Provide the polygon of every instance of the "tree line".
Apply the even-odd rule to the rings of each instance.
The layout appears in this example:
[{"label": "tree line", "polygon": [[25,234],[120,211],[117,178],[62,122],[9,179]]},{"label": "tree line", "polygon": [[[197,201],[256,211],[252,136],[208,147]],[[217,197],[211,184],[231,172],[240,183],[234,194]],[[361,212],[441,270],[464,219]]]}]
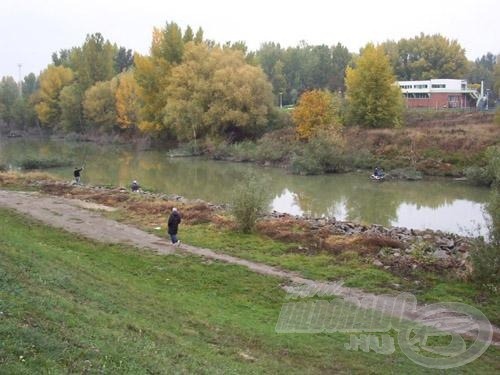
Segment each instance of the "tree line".
[{"label": "tree line", "polygon": [[[358,54],[350,52],[343,44],[311,46],[304,42],[295,47],[283,48],[277,43],[265,43],[256,51],[249,51],[243,41],[221,44],[205,39],[201,27],[195,33],[189,26],[183,31],[175,22],[154,29],[149,55],[141,55],[104,39],[100,33],[88,35],[81,46],[57,52],[52,55],[52,63],[38,76],[32,73],[26,76],[20,86],[12,77],[2,77],[0,84],[0,119],[9,126],[20,129],[38,127],[62,133],[117,132],[132,134],[145,133],[163,139],[186,141],[210,138],[232,141],[256,137],[284,121],[277,105],[303,104],[294,119],[302,125],[298,129],[299,138],[308,138],[314,123],[349,123],[370,126],[395,126],[400,124],[401,94],[393,84],[395,80],[415,80],[435,78],[466,78],[472,83],[484,82],[494,98],[500,89],[500,68],[497,57],[490,52],[473,62],[466,60],[464,49],[457,42],[438,35],[421,34],[413,38],[385,42],[376,47],[368,43]],[[301,95],[312,91],[317,93],[301,99]],[[318,115],[318,107],[327,111]]]}]

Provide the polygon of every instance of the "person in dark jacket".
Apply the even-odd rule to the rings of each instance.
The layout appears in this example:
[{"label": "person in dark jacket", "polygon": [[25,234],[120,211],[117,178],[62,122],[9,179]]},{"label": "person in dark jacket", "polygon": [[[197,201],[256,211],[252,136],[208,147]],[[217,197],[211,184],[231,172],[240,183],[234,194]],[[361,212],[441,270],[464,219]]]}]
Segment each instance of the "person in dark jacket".
[{"label": "person in dark jacket", "polygon": [[168,219],[168,233],[170,236],[172,243],[173,244],[179,246],[181,242],[177,239],[178,227],[181,222],[181,217],[177,209],[177,208],[174,207]]},{"label": "person in dark jacket", "polygon": [[133,180],[132,184],[131,185],[131,191],[134,192],[139,192],[140,186],[136,180]]},{"label": "person in dark jacket", "polygon": [[80,184],[80,174],[83,169],[84,169],[83,166],[80,168],[75,167],[73,174],[74,176],[75,182],[76,184]]}]

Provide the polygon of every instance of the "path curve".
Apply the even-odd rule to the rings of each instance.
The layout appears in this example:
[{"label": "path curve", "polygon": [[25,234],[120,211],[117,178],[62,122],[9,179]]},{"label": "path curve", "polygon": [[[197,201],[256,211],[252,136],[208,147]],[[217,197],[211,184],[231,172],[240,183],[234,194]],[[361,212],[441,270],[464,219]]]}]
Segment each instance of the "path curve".
[{"label": "path curve", "polygon": [[[361,291],[355,288],[346,287],[337,282],[320,282],[304,278],[296,273],[260,263],[246,260],[225,254],[215,252],[211,250],[183,244],[180,249],[173,246],[165,239],[138,229],[130,225],[120,223],[102,216],[98,210],[109,211],[111,208],[82,201],[55,196],[49,196],[34,192],[24,192],[0,190],[0,205],[30,216],[46,224],[79,234],[93,240],[108,243],[119,243],[152,250],[160,254],[173,254],[177,251],[186,252],[203,257],[245,267],[254,272],[287,280],[301,287],[291,290],[300,293],[323,293],[336,296],[355,303],[360,307],[380,311],[390,316],[416,321],[421,324],[427,324],[419,319],[419,310],[425,306],[420,305],[409,308],[407,303],[400,297],[385,295],[377,295]],[[448,331],[464,335],[468,331],[463,329],[463,321],[452,314],[445,318],[449,324]],[[498,327],[492,326],[492,343],[500,347],[500,331]],[[430,321],[429,326],[434,323]]]}]

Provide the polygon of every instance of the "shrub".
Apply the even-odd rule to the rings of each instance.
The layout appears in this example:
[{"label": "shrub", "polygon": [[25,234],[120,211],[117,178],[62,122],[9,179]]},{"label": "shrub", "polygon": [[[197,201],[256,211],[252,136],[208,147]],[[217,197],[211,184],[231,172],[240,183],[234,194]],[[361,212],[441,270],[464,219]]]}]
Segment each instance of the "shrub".
[{"label": "shrub", "polygon": [[0,163],[0,172],[4,172],[8,170],[8,166],[6,164]]},{"label": "shrub", "polygon": [[43,169],[50,168],[63,167],[68,166],[73,164],[73,162],[69,160],[62,160],[54,158],[52,159],[42,159],[28,158],[18,162],[19,166],[23,169],[29,170],[36,169]]},{"label": "shrub", "polygon": [[232,201],[231,210],[237,222],[239,229],[246,233],[251,232],[254,227],[257,220],[265,211],[268,198],[266,191],[266,185],[254,176],[250,176],[247,181],[245,181],[236,187]]},{"label": "shrub", "polygon": [[479,185],[490,186],[497,186],[500,182],[500,146],[491,146],[486,149],[485,155],[486,163],[485,167],[470,167],[465,169],[465,174],[468,180],[475,184]]},{"label": "shrub", "polygon": [[491,223],[489,226],[490,232],[489,241],[485,241],[483,238],[478,239],[473,243],[473,247],[471,253],[471,259],[473,267],[472,274],[472,280],[478,284],[481,288],[497,294],[500,284],[500,192],[498,186],[492,192],[490,201],[487,208],[491,216]]},{"label": "shrub", "polygon": [[482,167],[473,166],[471,167],[467,167],[465,170],[465,175],[468,181],[469,181],[473,184],[481,186],[490,186],[493,182],[492,178],[488,173],[486,169]]},{"label": "shrub", "polygon": [[293,154],[291,160],[290,169],[293,174],[308,175],[316,175],[324,173],[324,169],[319,160],[309,153],[307,152],[302,154]]},{"label": "shrub", "polygon": [[346,159],[342,154],[341,148],[337,142],[326,137],[315,137],[309,142],[298,152],[293,155],[290,166],[292,173],[299,174],[309,175],[325,173],[330,173],[346,171],[347,169]]}]

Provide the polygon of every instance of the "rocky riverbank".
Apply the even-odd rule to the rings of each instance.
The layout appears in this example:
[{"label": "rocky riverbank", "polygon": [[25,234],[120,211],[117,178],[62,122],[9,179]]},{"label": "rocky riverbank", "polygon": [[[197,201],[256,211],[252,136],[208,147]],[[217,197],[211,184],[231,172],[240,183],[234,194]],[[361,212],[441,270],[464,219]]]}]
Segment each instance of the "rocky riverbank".
[{"label": "rocky riverbank", "polygon": [[[367,225],[346,221],[339,221],[334,218],[323,218],[301,217],[276,212],[272,212],[257,222],[256,230],[260,233],[276,240],[292,244],[289,251],[311,255],[322,253],[330,253],[334,255],[355,253],[367,262],[396,273],[410,276],[422,270],[436,272],[450,270],[466,277],[470,271],[469,254],[473,243],[473,239],[439,231],[413,229],[397,227],[385,227],[375,224]],[[210,223],[222,227],[235,228],[234,223],[228,214],[228,206],[208,203],[198,199],[190,200],[178,195],[148,192],[134,193],[123,187],[77,186],[67,182],[38,178],[26,179],[22,183],[49,194],[70,197],[105,205],[121,208],[147,222],[163,222],[166,214],[173,206],[178,206],[183,212],[187,224]],[[0,178],[0,185],[8,184],[7,178]]]},{"label": "rocky riverbank", "polygon": [[[426,230],[420,230],[398,227],[385,227],[377,224],[365,225],[347,221],[339,221],[334,218],[322,218],[298,217],[272,211],[267,220],[280,220],[286,223],[291,228],[302,228],[309,238],[307,248],[298,249],[307,251],[316,248],[336,253],[348,251],[361,251],[365,257],[377,266],[407,274],[417,270],[429,270],[452,269],[464,275],[470,273],[469,253],[474,239],[440,231]],[[271,227],[270,223],[266,224]]]}]

